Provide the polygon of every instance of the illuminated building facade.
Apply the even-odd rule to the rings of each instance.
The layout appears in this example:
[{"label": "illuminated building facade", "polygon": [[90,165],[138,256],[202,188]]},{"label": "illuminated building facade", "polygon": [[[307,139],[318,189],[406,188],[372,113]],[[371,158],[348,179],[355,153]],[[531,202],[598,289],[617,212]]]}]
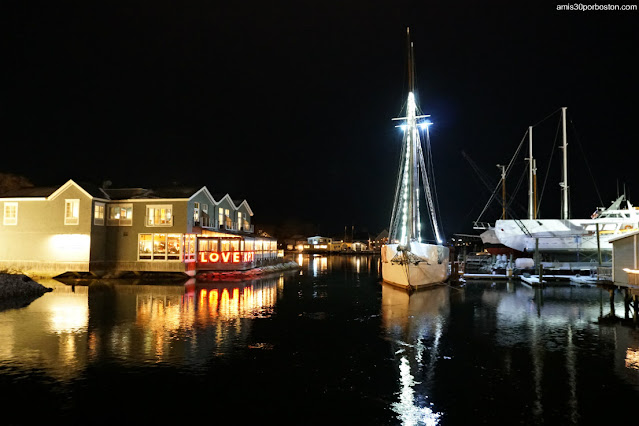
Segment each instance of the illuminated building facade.
[{"label": "illuminated building facade", "polygon": [[61,186],[53,188],[25,188],[4,194],[0,201],[3,217],[0,226],[0,269],[12,269],[35,275],[53,276],[66,272],[92,273],[99,276],[107,273],[156,271],[194,273],[198,270],[241,270],[253,268],[277,257],[277,243],[274,239],[255,236],[251,222],[252,210],[246,201],[233,201],[227,193],[216,201],[207,188],[173,188],[153,190],[142,188],[102,188],[78,184],[70,180]]}]

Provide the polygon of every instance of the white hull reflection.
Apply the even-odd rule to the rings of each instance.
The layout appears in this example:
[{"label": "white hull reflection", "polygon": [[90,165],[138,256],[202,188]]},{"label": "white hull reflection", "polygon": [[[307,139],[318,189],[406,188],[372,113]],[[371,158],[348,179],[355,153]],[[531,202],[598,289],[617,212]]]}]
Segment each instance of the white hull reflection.
[{"label": "white hull reflection", "polygon": [[438,425],[443,414],[435,410],[432,404],[428,404],[428,384],[432,382],[437,362],[444,357],[440,352],[439,344],[443,331],[445,320],[449,312],[449,287],[445,286],[432,287],[423,291],[410,294],[398,287],[382,283],[382,323],[390,340],[394,343],[396,357],[399,363],[399,386],[398,399],[390,406],[403,425]]}]

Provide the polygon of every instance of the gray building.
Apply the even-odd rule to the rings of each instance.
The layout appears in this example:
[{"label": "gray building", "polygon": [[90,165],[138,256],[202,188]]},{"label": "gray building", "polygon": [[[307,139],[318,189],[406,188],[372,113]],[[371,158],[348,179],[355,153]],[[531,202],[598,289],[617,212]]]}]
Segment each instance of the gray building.
[{"label": "gray building", "polygon": [[99,276],[108,273],[127,271],[153,271],[194,273],[198,270],[226,270],[249,269],[277,257],[276,240],[254,236],[251,220],[253,213],[247,201],[233,201],[228,194],[216,201],[205,186],[199,189],[187,188],[148,189],[142,188],[101,188],[68,180],[63,186],[50,188],[26,188],[4,193],[0,199],[4,218],[0,226],[0,269],[17,270],[31,275],[54,276],[66,272],[88,272]]},{"label": "gray building", "polygon": [[634,231],[623,236],[610,240],[613,246],[612,255],[612,279],[615,284],[628,285],[639,285],[639,231]]}]

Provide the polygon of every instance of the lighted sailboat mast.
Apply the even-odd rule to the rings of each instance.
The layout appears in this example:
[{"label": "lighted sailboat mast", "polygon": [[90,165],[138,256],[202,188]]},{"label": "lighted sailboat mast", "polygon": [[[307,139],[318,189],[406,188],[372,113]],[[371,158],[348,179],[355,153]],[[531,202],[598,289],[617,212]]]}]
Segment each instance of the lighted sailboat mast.
[{"label": "lighted sailboat mast", "polygon": [[420,190],[419,183],[420,171],[432,226],[438,243],[442,241],[435,212],[434,204],[424,158],[418,126],[426,130],[427,142],[429,137],[428,122],[418,123],[418,119],[426,118],[430,115],[418,115],[418,109],[415,99],[415,82],[413,45],[410,41],[409,29],[407,29],[408,43],[408,74],[409,90],[406,109],[406,116],[394,120],[406,120],[404,125],[400,126],[404,129],[404,135],[399,177],[390,229],[390,241],[398,241],[400,245],[405,246],[410,250],[410,242],[421,242],[421,218],[419,206]]}]

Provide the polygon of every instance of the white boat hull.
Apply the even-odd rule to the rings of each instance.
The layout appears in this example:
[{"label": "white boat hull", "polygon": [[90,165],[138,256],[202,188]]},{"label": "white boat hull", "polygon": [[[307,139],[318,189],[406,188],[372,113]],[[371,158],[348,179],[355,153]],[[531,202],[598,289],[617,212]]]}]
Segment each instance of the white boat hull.
[{"label": "white boat hull", "polygon": [[398,244],[390,244],[382,246],[382,277],[385,282],[399,287],[410,288],[421,288],[430,286],[444,282],[449,276],[449,248],[439,245],[419,243],[411,243],[411,253],[423,259],[424,260],[416,264],[412,263],[408,263],[408,271],[405,264],[396,263],[391,261],[397,253]]},{"label": "white boat hull", "polygon": [[[590,219],[572,219],[568,220],[552,219],[539,219],[535,220],[525,219],[518,222],[513,220],[496,220],[494,231],[495,235],[502,244],[520,251],[534,252],[537,238],[540,252],[574,252],[597,251],[598,247],[597,240],[596,225],[599,224],[599,246],[601,251],[612,251],[610,240],[625,233],[637,230],[637,223],[631,223],[623,219],[611,218],[606,220]],[[530,236],[526,235],[522,226],[527,230]]]}]

